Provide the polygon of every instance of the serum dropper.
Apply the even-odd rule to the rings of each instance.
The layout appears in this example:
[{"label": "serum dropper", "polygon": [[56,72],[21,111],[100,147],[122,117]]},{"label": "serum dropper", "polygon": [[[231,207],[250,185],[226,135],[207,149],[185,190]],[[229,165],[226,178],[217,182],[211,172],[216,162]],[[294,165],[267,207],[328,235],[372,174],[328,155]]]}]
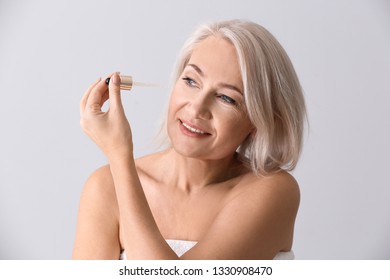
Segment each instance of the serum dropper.
[{"label": "serum dropper", "polygon": [[[158,85],[157,84],[138,82],[134,82],[132,76],[128,75],[120,75],[120,89],[123,90],[131,90],[133,86],[150,87],[158,87]],[[105,83],[108,85],[110,81],[110,78],[106,78]]]}]

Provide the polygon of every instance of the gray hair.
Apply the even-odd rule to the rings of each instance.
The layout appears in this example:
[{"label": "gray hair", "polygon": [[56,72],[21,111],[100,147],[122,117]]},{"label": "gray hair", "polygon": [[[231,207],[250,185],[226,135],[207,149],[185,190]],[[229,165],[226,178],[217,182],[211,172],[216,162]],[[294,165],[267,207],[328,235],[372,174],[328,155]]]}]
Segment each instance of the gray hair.
[{"label": "gray hair", "polygon": [[253,172],[259,175],[266,175],[283,170],[290,171],[294,169],[298,161],[302,147],[304,126],[306,115],[305,102],[299,81],[291,61],[283,48],[273,35],[263,27],[250,21],[232,20],[212,23],[200,26],[188,39],[180,52],[172,78],[173,84],[178,80],[188,62],[195,47],[202,41],[210,36],[225,39],[234,45],[237,53],[243,82],[245,105],[248,116],[253,125],[255,130],[240,146],[237,151],[242,161],[250,166]]}]

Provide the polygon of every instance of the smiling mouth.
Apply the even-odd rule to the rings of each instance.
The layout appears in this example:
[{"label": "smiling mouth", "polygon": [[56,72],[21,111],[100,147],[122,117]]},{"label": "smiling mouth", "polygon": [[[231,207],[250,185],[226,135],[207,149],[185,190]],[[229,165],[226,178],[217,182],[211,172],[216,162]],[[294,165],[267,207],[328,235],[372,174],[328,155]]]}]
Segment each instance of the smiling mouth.
[{"label": "smiling mouth", "polygon": [[201,135],[211,135],[211,134],[206,132],[193,127],[186,123],[180,120],[180,122],[184,128],[190,132],[195,133]]}]

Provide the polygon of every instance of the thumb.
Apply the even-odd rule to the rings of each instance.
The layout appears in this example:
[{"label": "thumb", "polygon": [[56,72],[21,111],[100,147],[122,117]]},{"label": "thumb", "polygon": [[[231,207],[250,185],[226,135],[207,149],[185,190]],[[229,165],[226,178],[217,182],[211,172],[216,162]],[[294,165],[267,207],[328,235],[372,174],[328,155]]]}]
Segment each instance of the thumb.
[{"label": "thumb", "polygon": [[110,107],[115,110],[119,110],[123,111],[123,107],[121,99],[120,88],[120,77],[118,73],[114,73],[111,77],[110,79],[109,86],[109,93]]}]

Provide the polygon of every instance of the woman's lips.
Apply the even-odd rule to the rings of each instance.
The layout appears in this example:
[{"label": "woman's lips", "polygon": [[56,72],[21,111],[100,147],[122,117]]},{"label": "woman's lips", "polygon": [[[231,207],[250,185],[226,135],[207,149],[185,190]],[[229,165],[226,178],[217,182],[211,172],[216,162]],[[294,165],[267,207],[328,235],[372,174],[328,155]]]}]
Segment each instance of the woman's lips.
[{"label": "woman's lips", "polygon": [[184,121],[180,120],[180,126],[184,132],[188,132],[185,134],[189,134],[188,133],[192,136],[194,135],[199,136],[207,136],[211,135],[211,134],[194,125]]}]

